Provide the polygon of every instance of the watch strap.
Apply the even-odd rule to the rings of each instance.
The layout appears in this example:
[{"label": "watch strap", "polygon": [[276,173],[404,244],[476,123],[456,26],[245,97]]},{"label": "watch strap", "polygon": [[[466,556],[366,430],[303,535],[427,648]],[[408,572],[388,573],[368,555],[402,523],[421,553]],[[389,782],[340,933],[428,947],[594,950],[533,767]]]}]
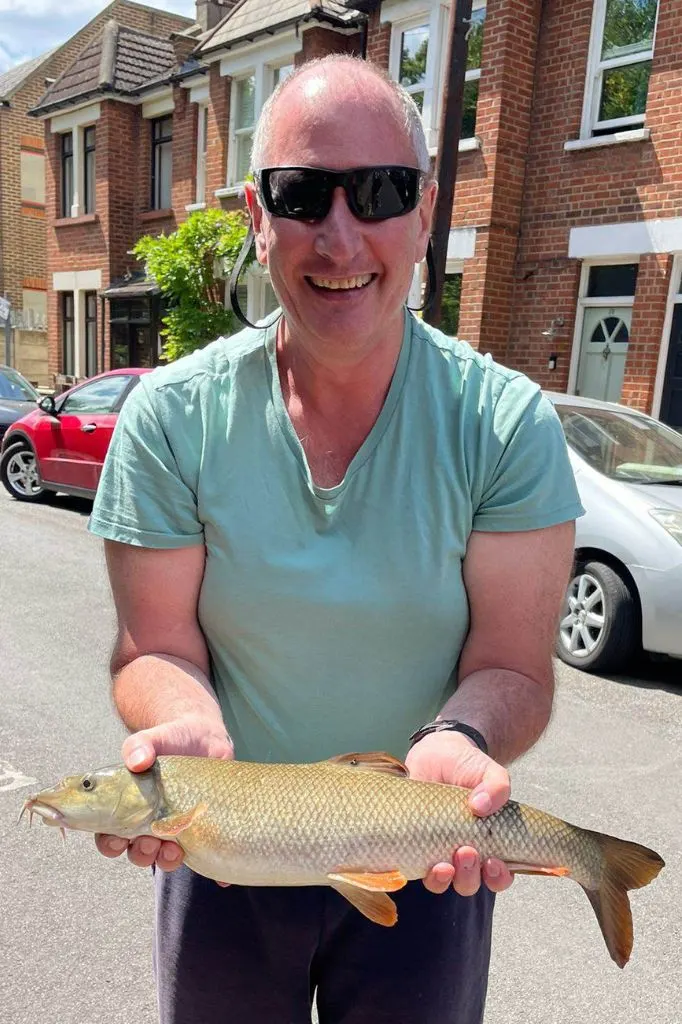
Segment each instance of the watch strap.
[{"label": "watch strap", "polygon": [[487,756],[488,752],[488,746],[486,741],[482,734],[472,726],[457,720],[439,719],[426,724],[412,734],[409,738],[410,748],[427,735],[443,731],[453,731],[462,733],[472,740]]}]

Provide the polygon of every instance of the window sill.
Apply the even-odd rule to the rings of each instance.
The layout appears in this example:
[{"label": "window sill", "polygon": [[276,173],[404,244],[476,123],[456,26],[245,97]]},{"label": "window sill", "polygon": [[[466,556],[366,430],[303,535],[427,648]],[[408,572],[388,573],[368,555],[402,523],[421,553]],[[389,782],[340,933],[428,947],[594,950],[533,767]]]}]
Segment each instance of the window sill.
[{"label": "window sill", "polygon": [[86,214],[75,217],[67,217],[59,218],[54,221],[54,227],[59,228],[71,226],[77,226],[99,222],[99,215],[95,213],[90,214]]},{"label": "window sill", "polygon": [[171,208],[155,209],[143,212],[139,216],[140,221],[144,223],[145,222],[170,218],[174,216],[174,211],[172,207]]},{"label": "window sill", "polygon": [[185,211],[190,213],[206,209],[206,204],[207,203],[203,202],[196,203],[185,205]]},{"label": "window sill", "polygon": [[586,139],[567,140],[564,144],[564,150],[568,152],[599,148],[632,142],[649,141],[651,132],[649,128],[639,128]]},{"label": "window sill", "polygon": [[243,195],[245,182],[241,184],[219,188],[214,193],[215,197],[220,199],[225,198],[239,197]]},{"label": "window sill", "polygon": [[[458,148],[458,152],[462,153],[480,150],[482,148],[481,143],[481,139],[477,136],[472,137],[459,140]],[[435,147],[429,148],[429,156],[435,158],[439,152],[437,146]]]}]

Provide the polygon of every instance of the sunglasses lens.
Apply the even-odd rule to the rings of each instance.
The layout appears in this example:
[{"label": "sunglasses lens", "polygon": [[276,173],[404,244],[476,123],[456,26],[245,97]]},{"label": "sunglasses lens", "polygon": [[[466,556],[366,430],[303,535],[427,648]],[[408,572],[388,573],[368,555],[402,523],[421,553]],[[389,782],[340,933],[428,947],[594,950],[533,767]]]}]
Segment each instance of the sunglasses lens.
[{"label": "sunglasses lens", "polygon": [[416,207],[419,195],[420,172],[414,169],[403,167],[387,167],[385,168],[364,168],[353,172],[350,193],[351,207],[358,217],[368,220],[380,220],[392,218],[406,214]]},{"label": "sunglasses lens", "polygon": [[270,170],[267,175],[266,206],[273,215],[295,219],[310,220],[323,219],[329,211],[333,186],[329,184],[325,172],[306,168],[284,168]]}]

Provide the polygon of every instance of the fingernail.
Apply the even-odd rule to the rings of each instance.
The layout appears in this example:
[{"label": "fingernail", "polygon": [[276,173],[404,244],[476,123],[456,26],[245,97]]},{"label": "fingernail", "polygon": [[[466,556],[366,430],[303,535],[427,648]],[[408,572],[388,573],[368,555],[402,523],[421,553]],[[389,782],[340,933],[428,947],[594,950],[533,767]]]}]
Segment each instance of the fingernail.
[{"label": "fingernail", "polygon": [[493,860],[486,862],[486,873],[489,878],[498,878],[500,875],[500,866],[498,862]]},{"label": "fingernail", "polygon": [[165,860],[170,862],[175,861],[181,856],[182,852],[178,846],[174,846],[168,847],[164,849],[163,856]]},{"label": "fingernail", "polygon": [[143,837],[140,841],[140,850],[145,856],[153,854],[156,848],[157,840],[151,837]]},{"label": "fingernail", "polygon": [[124,851],[128,846],[128,841],[124,839],[120,838],[113,838],[108,841],[108,846],[111,852],[120,853]]},{"label": "fingernail", "polygon": [[127,762],[130,767],[134,769],[145,763],[148,759],[148,752],[145,747],[137,746],[131,751],[127,757]]},{"label": "fingernail", "polygon": [[483,815],[490,813],[492,806],[491,797],[485,792],[481,792],[472,796],[470,803],[476,813]]},{"label": "fingernail", "polygon": [[466,870],[470,870],[474,868],[477,862],[477,858],[475,854],[471,853],[466,853],[461,856],[460,861],[460,866]]}]

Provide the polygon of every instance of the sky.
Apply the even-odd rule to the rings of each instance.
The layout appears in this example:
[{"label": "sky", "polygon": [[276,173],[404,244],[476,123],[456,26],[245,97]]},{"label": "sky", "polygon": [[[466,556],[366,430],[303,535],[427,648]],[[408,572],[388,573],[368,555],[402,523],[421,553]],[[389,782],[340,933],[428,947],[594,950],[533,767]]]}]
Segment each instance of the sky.
[{"label": "sky", "polygon": [[[57,46],[65,41],[108,5],[110,0],[38,0],[0,0],[0,74],[25,61]],[[195,13],[195,0],[142,0],[146,5],[193,18]]]}]

